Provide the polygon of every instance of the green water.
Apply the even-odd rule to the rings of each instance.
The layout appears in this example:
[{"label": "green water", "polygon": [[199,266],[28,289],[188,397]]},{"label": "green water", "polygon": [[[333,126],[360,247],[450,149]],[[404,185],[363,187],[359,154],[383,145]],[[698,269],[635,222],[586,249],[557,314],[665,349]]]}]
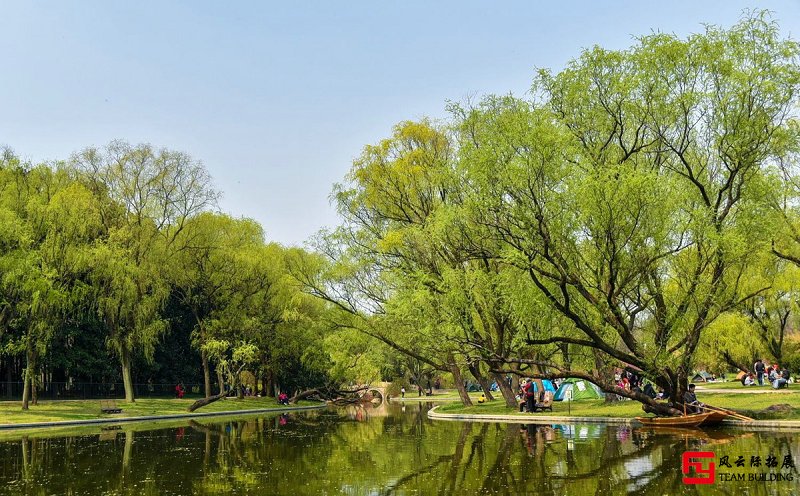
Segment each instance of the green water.
[{"label": "green water", "polygon": [[[220,421],[187,422],[184,426],[164,428],[128,425],[116,430],[78,431],[73,435],[49,437],[19,437],[0,442],[0,494],[69,495],[122,494],[282,494],[293,495],[346,494],[350,495],[413,494],[506,494],[567,495],[621,494],[654,495],[695,494],[800,494],[800,478],[796,469],[780,468],[787,455],[800,462],[800,433],[717,431],[707,433],[655,432],[637,428],[594,425],[531,425],[434,421],[427,419],[428,405],[411,404],[366,408],[337,409]],[[718,467],[714,485],[686,485],[682,482],[681,458],[684,451],[714,451],[715,462],[727,455],[733,468]],[[793,481],[726,481],[722,478],[738,474],[745,478],[766,473],[766,478],[791,475]],[[764,467],[767,456],[775,456],[779,467]],[[762,467],[750,467],[750,456],[761,456]],[[739,454],[747,460],[744,468],[734,467]]]}]

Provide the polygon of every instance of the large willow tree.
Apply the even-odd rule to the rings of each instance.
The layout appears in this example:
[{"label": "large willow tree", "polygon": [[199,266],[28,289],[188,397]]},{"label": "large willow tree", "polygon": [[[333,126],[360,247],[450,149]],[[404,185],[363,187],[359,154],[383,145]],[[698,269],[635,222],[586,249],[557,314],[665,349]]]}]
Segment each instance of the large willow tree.
[{"label": "large willow tree", "polygon": [[[776,194],[775,168],[797,142],[788,123],[797,104],[800,81],[797,43],[779,38],[778,27],[764,16],[748,17],[729,30],[708,27],[705,33],[680,39],[673,35],[655,34],[641,38],[627,51],[587,50],[558,74],[542,71],[534,84],[535,102],[491,98],[466,116],[461,161],[474,181],[476,223],[490,226],[507,247],[503,257],[525,274],[549,304],[573,324],[572,329],[544,329],[529,343],[543,345],[558,343],[593,349],[617,364],[634,366],[671,392],[674,401],[682,397],[702,333],[722,312],[761,292],[741,283],[757,251],[769,249],[768,201]],[[561,371],[558,375],[584,375],[615,391],[613,385],[594,371]],[[643,395],[616,390],[651,405],[656,405]]]},{"label": "large willow tree", "polygon": [[97,310],[107,329],[107,343],[120,359],[126,401],[134,401],[131,367],[133,353],[138,351],[150,359],[159,338],[168,328],[160,312],[170,291],[163,264],[169,264],[178,246],[175,241],[183,231],[189,218],[214,205],[217,195],[211,188],[209,175],[201,164],[186,154],[144,145],[133,146],[116,140],[103,149],[89,148],[74,156],[73,161],[86,177],[95,194],[102,199],[100,214],[107,236],[96,244],[94,269],[91,276]]},{"label": "large willow tree", "polygon": [[[797,126],[791,124],[800,92],[799,44],[783,38],[767,14],[754,13],[729,29],[713,27],[684,39],[661,33],[642,37],[628,50],[589,49],[560,72],[539,71],[530,98],[488,97],[476,105],[454,106],[452,125],[435,130],[427,122],[398,125],[395,136],[365,150],[337,197],[345,223],[329,252],[341,262],[328,286],[316,283],[314,290],[354,314],[366,302],[378,302],[371,321],[390,316],[415,322],[390,340],[421,345],[436,337],[456,346],[450,350],[467,360],[476,355],[496,373],[530,367],[526,373],[554,377],[579,376],[594,380],[607,390],[640,400],[650,409],[676,414],[641,394],[620,390],[613,383],[611,367],[632,366],[670,392],[673,400],[682,398],[704,332],[718,317],[770,289],[756,285],[751,276],[770,251],[776,220],[775,200],[786,196],[780,173],[798,145]],[[420,346],[395,347],[408,354],[418,354]]]}]

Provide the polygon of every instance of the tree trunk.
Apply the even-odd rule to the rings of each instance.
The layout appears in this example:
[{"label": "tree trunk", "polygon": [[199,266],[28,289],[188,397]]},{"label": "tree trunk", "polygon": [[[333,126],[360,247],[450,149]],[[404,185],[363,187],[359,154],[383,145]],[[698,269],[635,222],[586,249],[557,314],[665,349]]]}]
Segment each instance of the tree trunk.
[{"label": "tree trunk", "polygon": [[453,376],[458,393],[463,405],[468,406],[474,406],[467,392],[460,369],[453,358],[450,354],[448,362],[448,368]]},{"label": "tree trunk", "polygon": [[30,378],[30,388],[32,404],[35,406],[38,405],[38,400],[37,383],[39,382],[37,379],[38,361],[38,357],[35,348],[31,353],[31,357],[30,367],[31,371]]},{"label": "tree trunk", "polygon": [[189,412],[193,412],[200,408],[208,405],[221,399],[225,398],[225,392],[223,391],[222,393],[195,401],[187,410]]},{"label": "tree trunk", "polygon": [[28,351],[26,354],[26,358],[27,362],[23,379],[23,386],[22,409],[27,411],[29,408],[29,399],[30,397],[33,372],[32,373],[33,361],[32,352]]},{"label": "tree trunk", "polygon": [[212,394],[210,372],[210,366],[207,353],[203,350],[201,353],[204,380],[204,384],[205,398],[209,398]]},{"label": "tree trunk", "polygon": [[475,378],[481,386],[484,395],[487,401],[494,401],[489,382],[485,376],[480,372],[480,362],[474,362],[467,365],[470,371],[470,372]]},{"label": "tree trunk", "polygon": [[224,379],[222,374],[221,372],[217,367],[216,374],[217,372],[217,377],[219,389],[219,394],[225,394]]},{"label": "tree trunk", "polygon": [[299,393],[292,397],[289,401],[290,404],[294,404],[298,401],[314,395],[316,394],[320,394],[320,391],[317,389],[311,389]]},{"label": "tree trunk", "polygon": [[127,348],[123,347],[120,354],[122,370],[122,376],[125,393],[125,400],[130,403],[135,402],[131,371],[131,363],[130,352]]},{"label": "tree trunk", "polygon": [[517,402],[516,397],[513,391],[506,381],[504,376],[501,374],[492,372],[491,376],[498,385],[507,407],[517,408]]},{"label": "tree trunk", "polygon": [[726,364],[746,373],[751,372],[752,363],[756,362],[752,359],[751,364],[744,364],[734,359],[727,350],[722,350],[721,355],[722,359],[726,362]]}]

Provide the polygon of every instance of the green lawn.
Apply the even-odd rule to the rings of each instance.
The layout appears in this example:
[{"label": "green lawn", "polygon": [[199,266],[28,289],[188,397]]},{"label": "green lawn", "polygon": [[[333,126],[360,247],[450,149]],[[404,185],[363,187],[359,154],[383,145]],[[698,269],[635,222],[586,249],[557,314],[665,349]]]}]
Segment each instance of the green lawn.
[{"label": "green lawn", "polygon": [[[800,390],[795,390],[788,394],[748,394],[726,393],[704,393],[698,390],[698,396],[700,400],[714,406],[731,409],[757,419],[800,419]],[[606,403],[602,400],[585,400],[572,402],[553,402],[553,415],[580,417],[632,417],[648,415],[643,412],[639,403],[634,401],[623,401],[611,403]],[[526,413],[519,413],[517,409],[507,408],[502,400],[497,400],[490,403],[482,404],[477,404],[471,407],[464,407],[459,402],[440,406],[437,411],[444,413],[486,414],[494,414],[530,416]],[[791,411],[777,413],[763,411],[767,407],[778,404],[784,404],[792,406]],[[548,411],[539,415],[552,415]]]},{"label": "green lawn", "polygon": [[695,383],[698,388],[715,389],[751,390],[761,390],[772,389],[771,383],[765,379],[763,386],[743,386],[740,381],[716,382],[703,383],[701,382]]},{"label": "green lawn", "polygon": [[[21,402],[0,402],[0,424],[9,424],[90,419],[124,417],[135,417],[153,415],[162,415],[187,413],[187,408],[195,401],[191,399],[139,399],[134,403],[127,403],[122,400],[116,400],[116,405],[122,409],[122,413],[112,415],[100,413],[100,400],[75,400],[41,401],[27,411],[21,410]],[[245,398],[241,400],[230,398],[218,401],[200,409],[197,413],[245,410],[249,409],[278,408],[275,398]],[[319,402],[301,401],[298,406],[317,405]]]}]

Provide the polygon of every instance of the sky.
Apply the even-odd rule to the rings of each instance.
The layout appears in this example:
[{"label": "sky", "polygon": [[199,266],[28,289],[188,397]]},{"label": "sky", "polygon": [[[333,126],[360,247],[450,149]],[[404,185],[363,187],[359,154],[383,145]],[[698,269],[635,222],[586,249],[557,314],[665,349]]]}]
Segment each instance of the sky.
[{"label": "sky", "polygon": [[635,36],[657,31],[685,35],[703,31],[703,24],[733,25],[748,7],[771,9],[784,35],[800,40],[800,0],[746,1],[731,0],[611,1],[362,1],[249,2],[189,1],[0,1],[0,145],[10,146],[21,158],[35,162],[65,159],[86,146],[103,146],[115,138],[186,152],[204,163],[222,194],[220,209],[236,217],[250,217],[263,224],[268,240],[300,246],[321,228],[339,223],[330,195],[334,183],[342,181],[363,147],[390,136],[393,126],[405,119],[446,118],[446,103],[493,94],[526,95],[536,68],[558,69],[592,45],[621,50],[631,45]]}]

